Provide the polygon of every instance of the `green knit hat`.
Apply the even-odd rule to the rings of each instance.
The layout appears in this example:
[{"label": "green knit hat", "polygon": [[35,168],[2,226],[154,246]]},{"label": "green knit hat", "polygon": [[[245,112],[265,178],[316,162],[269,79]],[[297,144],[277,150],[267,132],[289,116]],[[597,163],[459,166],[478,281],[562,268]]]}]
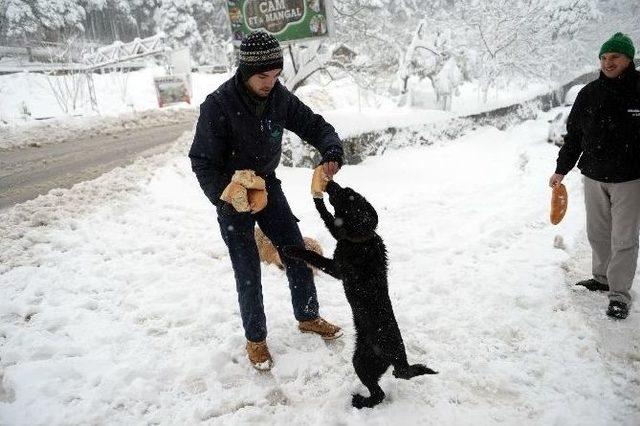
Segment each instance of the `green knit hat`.
[{"label": "green knit hat", "polygon": [[626,35],[620,32],[618,32],[603,44],[600,50],[599,57],[600,59],[603,54],[611,52],[621,53],[633,60],[635,53],[635,49],[632,40]]}]

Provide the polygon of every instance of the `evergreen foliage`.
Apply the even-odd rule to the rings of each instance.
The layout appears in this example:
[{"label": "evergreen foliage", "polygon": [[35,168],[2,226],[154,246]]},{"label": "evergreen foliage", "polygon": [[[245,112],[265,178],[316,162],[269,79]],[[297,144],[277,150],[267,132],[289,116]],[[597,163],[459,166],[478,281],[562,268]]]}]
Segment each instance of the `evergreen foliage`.
[{"label": "evergreen foliage", "polygon": [[[619,31],[629,34],[633,40],[640,43],[640,2],[635,0],[515,0],[487,1],[483,0],[337,0],[333,2],[335,36],[329,43],[346,44],[357,53],[357,59],[342,66],[364,85],[375,86],[377,90],[401,92],[403,75],[433,81],[447,63],[450,68],[453,60],[464,80],[479,78],[489,85],[499,80],[512,79],[562,79],[568,69],[580,69],[593,64],[594,55],[602,41]],[[0,45],[36,45],[42,42],[64,42],[70,38],[78,38],[101,43],[110,43],[116,40],[127,42],[136,37],[146,37],[161,31],[165,32],[172,46],[188,46],[197,63],[214,63],[231,38],[225,0],[5,0],[0,3]],[[425,24],[416,39],[417,28],[420,23]]]}]

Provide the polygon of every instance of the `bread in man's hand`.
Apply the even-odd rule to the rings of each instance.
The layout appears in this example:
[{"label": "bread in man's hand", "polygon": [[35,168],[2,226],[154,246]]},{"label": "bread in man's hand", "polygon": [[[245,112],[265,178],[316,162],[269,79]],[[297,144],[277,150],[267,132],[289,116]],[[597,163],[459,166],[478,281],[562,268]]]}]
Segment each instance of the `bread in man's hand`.
[{"label": "bread in man's hand", "polygon": [[258,189],[265,190],[265,183],[264,179],[256,175],[253,170],[239,170],[234,173],[231,180],[241,185],[247,189]]},{"label": "bread in man's hand", "polygon": [[568,202],[568,194],[565,185],[560,182],[553,187],[552,192],[550,218],[551,223],[555,225],[559,223],[563,218],[567,210]]},{"label": "bread in man's hand", "polygon": [[250,207],[248,199],[247,189],[243,186],[233,181],[231,181],[227,186],[221,195],[220,199],[231,204],[237,212],[246,212],[250,211]]},{"label": "bread in man's hand", "polygon": [[266,207],[267,203],[267,191],[263,189],[264,190],[256,189],[248,189],[247,192],[248,196],[248,200],[251,212],[254,214],[262,210]]},{"label": "bread in man's hand", "polygon": [[311,186],[311,193],[314,198],[323,198],[323,193],[326,189],[327,184],[330,179],[327,178],[323,170],[323,165],[319,165],[319,166],[315,168],[312,179]]}]

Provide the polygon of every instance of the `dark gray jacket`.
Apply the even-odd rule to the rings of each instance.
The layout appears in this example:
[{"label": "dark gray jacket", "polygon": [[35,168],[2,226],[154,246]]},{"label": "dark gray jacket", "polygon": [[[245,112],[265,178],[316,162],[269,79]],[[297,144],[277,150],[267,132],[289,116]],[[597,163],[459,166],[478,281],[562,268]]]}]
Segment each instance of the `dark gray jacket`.
[{"label": "dark gray jacket", "polygon": [[565,175],[578,163],[578,167],[585,176],[601,182],[624,182],[640,178],[640,73],[632,65],[617,78],[609,79],[601,73],[600,78],[586,85],[579,93],[569,115],[567,123],[567,133],[557,159],[556,173]]},{"label": "dark gray jacket", "polygon": [[200,113],[194,138],[189,154],[193,170],[205,194],[214,205],[218,205],[220,195],[236,170],[251,169],[266,180],[275,179],[275,170],[279,163],[282,151],[282,141],[283,129],[290,130],[319,150],[323,156],[342,157],[342,144],[333,127],[324,120],[322,116],[315,113],[277,81],[268,97],[265,105],[259,105],[247,92],[237,73],[207,97],[200,107]]}]

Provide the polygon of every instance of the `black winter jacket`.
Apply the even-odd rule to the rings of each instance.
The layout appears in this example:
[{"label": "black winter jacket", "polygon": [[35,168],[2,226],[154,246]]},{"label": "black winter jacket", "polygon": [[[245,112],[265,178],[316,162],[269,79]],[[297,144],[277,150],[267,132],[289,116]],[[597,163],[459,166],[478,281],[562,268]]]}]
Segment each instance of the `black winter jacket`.
[{"label": "black winter jacket", "polygon": [[205,194],[216,207],[220,202],[219,197],[236,170],[251,169],[266,180],[275,179],[275,170],[279,163],[281,155],[283,129],[290,130],[319,150],[322,155],[330,151],[334,154],[342,155],[342,144],[333,127],[324,120],[322,116],[315,114],[278,81],[267,98],[266,105],[259,105],[248,94],[240,77],[238,73],[208,96],[201,106],[194,139],[189,154],[193,170]]},{"label": "black winter jacket", "polygon": [[598,79],[586,85],[578,94],[567,121],[567,133],[557,159],[556,173],[565,175],[574,167],[579,157],[578,167],[585,176],[601,182],[624,182],[640,178],[640,72],[636,71],[633,64],[616,79],[607,78],[602,72]]}]

